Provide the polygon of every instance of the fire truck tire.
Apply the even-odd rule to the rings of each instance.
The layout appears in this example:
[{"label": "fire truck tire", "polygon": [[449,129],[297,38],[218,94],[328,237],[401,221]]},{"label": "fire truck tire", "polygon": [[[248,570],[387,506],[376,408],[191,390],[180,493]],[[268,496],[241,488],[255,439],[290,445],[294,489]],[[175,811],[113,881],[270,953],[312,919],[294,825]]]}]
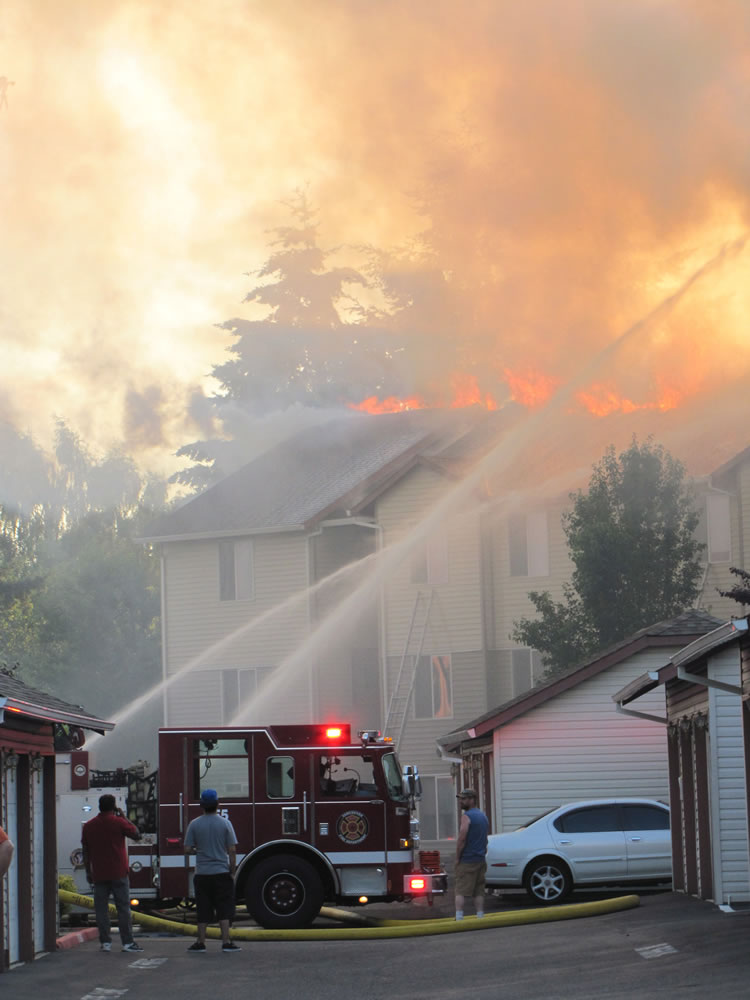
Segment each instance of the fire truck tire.
[{"label": "fire truck tire", "polygon": [[246,906],[253,919],[263,927],[271,929],[299,928],[309,926],[318,915],[324,899],[324,889],[321,876],[312,864],[304,859],[293,855],[278,855],[269,857],[259,862],[250,873],[246,885]]}]

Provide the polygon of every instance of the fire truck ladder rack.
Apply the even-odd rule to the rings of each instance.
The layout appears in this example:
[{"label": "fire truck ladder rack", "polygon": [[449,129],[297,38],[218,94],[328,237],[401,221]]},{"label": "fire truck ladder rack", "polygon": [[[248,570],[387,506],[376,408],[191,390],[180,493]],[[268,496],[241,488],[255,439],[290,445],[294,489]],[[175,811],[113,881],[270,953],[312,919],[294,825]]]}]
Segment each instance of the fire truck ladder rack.
[{"label": "fire truck ladder rack", "polygon": [[423,646],[433,598],[433,590],[425,591],[419,590],[416,596],[402,656],[396,681],[391,694],[384,727],[384,735],[392,737],[395,748],[399,749],[405,728],[408,709],[415,682],[416,673]]}]

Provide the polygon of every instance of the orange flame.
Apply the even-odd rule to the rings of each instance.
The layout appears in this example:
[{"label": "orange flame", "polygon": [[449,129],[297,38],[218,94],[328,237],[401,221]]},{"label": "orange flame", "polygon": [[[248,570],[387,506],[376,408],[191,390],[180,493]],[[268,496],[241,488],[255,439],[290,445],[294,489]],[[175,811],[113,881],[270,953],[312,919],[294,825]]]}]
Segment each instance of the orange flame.
[{"label": "orange flame", "polygon": [[[669,411],[678,407],[686,394],[686,390],[662,384],[658,386],[658,399],[639,403],[620,393],[611,382],[593,384],[575,394],[577,403],[594,416],[603,417],[613,413],[630,413],[643,410]],[[527,367],[523,372],[504,369],[503,375],[511,391],[511,399],[530,409],[536,409],[548,402],[562,380]],[[493,395],[481,389],[476,376],[462,373],[452,375],[453,398],[448,407],[453,409],[480,406],[487,410],[497,410],[498,405]],[[349,403],[350,408],[372,414],[394,413],[443,406],[443,400],[427,401],[423,396],[400,397],[391,396],[380,399],[376,396],[371,396],[359,403]]]},{"label": "orange flame", "polygon": [[546,403],[560,383],[560,379],[553,376],[546,375],[536,370],[529,368],[522,372],[513,372],[506,368],[503,372],[504,377],[511,390],[511,396],[513,400],[531,409],[538,408]]},{"label": "orange flame", "polygon": [[489,410],[497,410],[497,404],[494,398],[488,393],[482,394],[476,376],[458,373],[453,376],[454,399],[450,407],[457,408],[480,405]]},{"label": "orange flame", "polygon": [[350,408],[360,411],[374,414],[393,413],[425,408],[427,404],[421,397],[410,397],[403,399],[393,396],[386,397],[381,402],[377,396],[372,396],[357,404],[349,404]]},{"label": "orange flame", "polygon": [[676,408],[680,403],[682,395],[677,389],[668,387],[662,389],[660,396],[657,400],[639,403],[621,395],[609,384],[599,383],[591,386],[589,390],[576,393],[576,399],[582,406],[595,416],[603,417],[615,412],[630,413],[639,410],[659,410],[664,411]]},{"label": "orange flame", "polygon": [[[497,403],[492,395],[481,391],[476,376],[458,373],[452,377],[454,396],[449,408],[461,408],[478,405],[488,410],[497,410]],[[374,414],[393,413],[427,408],[431,405],[423,397],[417,396],[407,397],[403,399],[391,395],[381,400],[376,396],[371,396],[359,403],[349,403],[350,408],[363,412]],[[434,405],[443,405],[442,402]]]}]

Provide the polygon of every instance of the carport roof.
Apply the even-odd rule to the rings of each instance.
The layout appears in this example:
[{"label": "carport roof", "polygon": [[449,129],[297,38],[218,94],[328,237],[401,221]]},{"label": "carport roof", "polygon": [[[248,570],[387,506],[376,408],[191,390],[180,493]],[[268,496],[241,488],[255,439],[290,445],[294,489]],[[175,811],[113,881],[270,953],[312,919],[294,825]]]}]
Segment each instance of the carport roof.
[{"label": "carport roof", "polygon": [[721,620],[701,610],[689,610],[672,619],[656,623],[615,644],[595,657],[501,705],[468,723],[460,729],[441,738],[438,742],[447,751],[458,749],[462,743],[480,738],[562,693],[646,648],[686,645],[697,636],[703,636],[721,624]]},{"label": "carport roof", "polygon": [[0,728],[4,722],[6,713],[27,718],[77,727],[102,733],[114,729],[114,723],[104,721],[88,713],[82,706],[74,705],[32,687],[19,680],[6,670],[0,669]]},{"label": "carport roof", "polygon": [[612,695],[613,701],[622,706],[628,704],[662,684],[678,676],[678,667],[682,668],[747,633],[748,627],[748,618],[743,618],[721,623],[715,628],[702,635],[673,655],[670,661],[658,670],[646,672]]}]

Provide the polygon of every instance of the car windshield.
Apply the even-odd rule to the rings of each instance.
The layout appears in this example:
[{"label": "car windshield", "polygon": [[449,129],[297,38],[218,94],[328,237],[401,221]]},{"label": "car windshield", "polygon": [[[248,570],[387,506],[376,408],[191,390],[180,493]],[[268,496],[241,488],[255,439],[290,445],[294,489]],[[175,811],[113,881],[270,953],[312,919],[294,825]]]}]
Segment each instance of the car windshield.
[{"label": "car windshield", "polygon": [[516,828],[518,830],[523,830],[544,817],[555,811],[559,807],[557,806],[550,809],[546,810],[542,813],[538,815]]}]

